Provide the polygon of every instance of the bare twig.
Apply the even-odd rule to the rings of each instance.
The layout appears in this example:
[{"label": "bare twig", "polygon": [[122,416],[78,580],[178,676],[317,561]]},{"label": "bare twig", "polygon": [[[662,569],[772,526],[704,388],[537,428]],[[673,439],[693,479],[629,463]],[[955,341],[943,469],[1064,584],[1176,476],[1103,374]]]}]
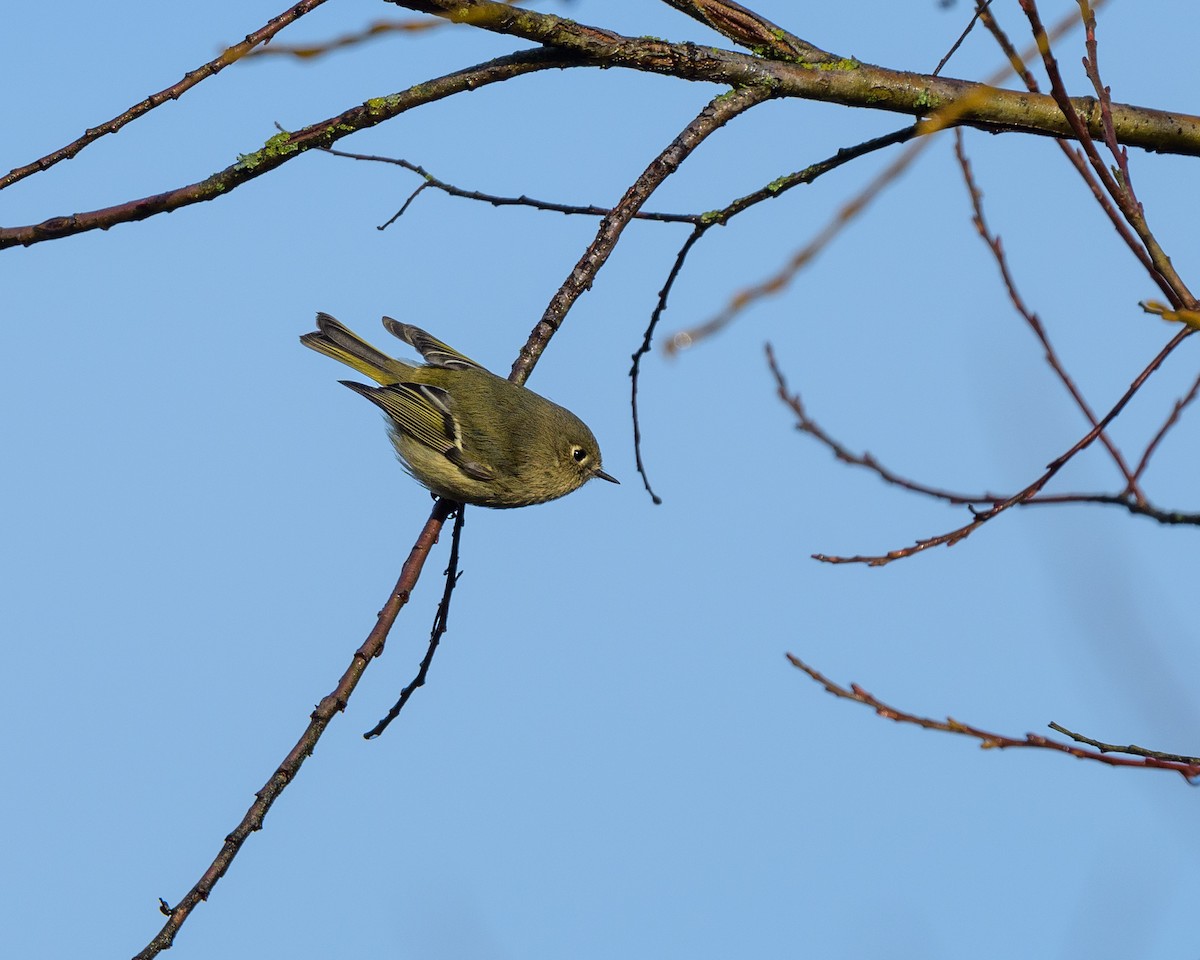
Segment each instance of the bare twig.
[{"label": "bare twig", "polygon": [[957,51],[978,22],[982,14],[993,0],[979,0],[976,10],[961,33],[941,59],[933,71],[933,75],[940,75],[942,70]]},{"label": "bare twig", "polygon": [[[1169,770],[1177,773],[1190,783],[1200,777],[1200,760],[1155,754],[1147,751],[1098,744],[1080,737],[1075,739],[1100,747],[1098,751],[1086,750],[1036,734],[1028,733],[1023,737],[1015,737],[991,732],[948,718],[941,720],[920,716],[888,705],[857,684],[851,684],[849,688],[838,685],[789,652],[786,659],[834,696],[862,704],[874,710],[879,717],[928,729],[961,735],[978,740],[983,749],[1034,748],[1045,749],[1112,766]],[[1138,754],[1138,758],[1111,756],[1104,748],[1114,751]],[[1056,724],[1050,723],[1051,727],[1072,736]]]},{"label": "bare twig", "polygon": [[781,28],[756,12],[729,0],[663,0],[670,6],[702,23],[741,46],[765,57],[813,64],[834,62],[842,59],[809,43]]},{"label": "bare twig", "polygon": [[636,468],[653,503],[661,506],[662,500],[651,486],[642,456],[640,414],[638,404],[638,396],[642,358],[651,350],[654,333],[663,313],[666,309],[670,292],[692,247],[701,239],[707,229],[707,225],[698,223],[679,251],[663,285],[659,292],[657,301],[639,347],[631,356],[631,367],[629,373],[631,384],[631,410]]},{"label": "bare twig", "polygon": [[416,689],[424,685],[431,664],[441,639],[448,627],[448,618],[453,592],[461,575],[458,569],[461,533],[464,523],[465,505],[457,504],[455,508],[455,522],[452,529],[450,552],[446,570],[444,591],[436,612],[426,652],[412,681],[403,688],[396,702],[375,726],[364,734],[364,739],[372,739],[381,735],[402,710]]},{"label": "bare twig", "polygon": [[1142,477],[1148,466],[1151,458],[1166,435],[1179,420],[1184,409],[1195,401],[1200,391],[1200,376],[1198,376],[1185,396],[1176,401],[1169,415],[1145,449],[1135,471],[1135,477]]},{"label": "bare twig", "polygon": [[[548,212],[557,212],[565,215],[608,216],[613,212],[613,208],[590,205],[575,205],[536,199],[523,195],[516,197],[464,189],[434,176],[422,166],[401,158],[351,153],[330,148],[322,151],[337,157],[396,165],[423,177],[424,183],[418,191],[427,187],[439,190],[450,196],[488,203],[495,207],[510,206],[522,206]],[[699,224],[704,218],[704,214],[677,214],[638,210],[633,219],[670,223]],[[378,229],[383,229],[396,221],[406,210],[416,194],[414,193],[396,214]]]},{"label": "bare twig", "polygon": [[[339,50],[360,45],[370,40],[392,33],[418,33],[447,26],[446,20],[421,18],[404,20],[377,20],[361,30],[350,33],[316,44],[297,45],[275,44],[251,52],[247,57],[254,58],[265,56],[287,56],[299,59],[312,59]],[[498,0],[504,3],[513,4],[518,0]]]},{"label": "bare twig", "polygon": [[[672,334],[663,349],[670,354],[692,347],[699,341],[715,334],[726,326],[751,304],[769,295],[777,294],[787,287],[799,272],[806,266],[881,193],[883,189],[904,171],[921,148],[920,142],[910,145],[858,194],[840,207],[832,219],[806,244],[792,255],[784,266],[771,276],[739,291],[732,297],[721,311],[702,323]],[[916,135],[919,128],[914,125],[868,143],[884,142],[888,144],[905,141]],[[812,177],[794,181],[807,183]],[[801,177],[806,170],[790,177]],[[846,161],[839,158],[835,166]]]},{"label": "bare twig", "polygon": [[1153,758],[1160,760],[1185,764],[1192,766],[1200,766],[1200,757],[1176,754],[1152,750],[1131,744],[1125,745],[1115,745],[1099,741],[1070,730],[1054,721],[1047,725],[1077,742],[1085,743],[1096,748],[1102,753],[1109,753],[1113,752]]},{"label": "bare twig", "polygon": [[228,836],[217,856],[190,891],[173,907],[161,906],[168,918],[162,929],[134,959],[148,960],[171,946],[178,931],[198,904],[207,899],[215,885],[227,871],[250,834],[262,828],[265,817],[276,799],[293,780],[334,717],[344,710],[352,693],[372,660],[381,654],[388,634],[400,610],[406,603],[419,577],[425,561],[454,505],[450,501],[438,500],[403,566],[397,582],[380,612],[376,624],[360,647],[355,651],[349,665],[332,692],[322,699],[312,713],[309,724],[300,738],[261,789],[240,823]]},{"label": "bare twig", "polygon": [[[1078,140],[1095,175],[1138,237],[1152,263],[1151,277],[1170,300],[1173,306],[1194,309],[1198,304],[1149,228],[1142,209],[1128,183],[1126,170],[1119,183],[1097,152],[1092,131],[1096,113],[1086,122],[1080,114],[1078,105],[1068,95],[1038,12],[1036,0],[1019,0],[1021,8],[1025,12],[1038,45],[1051,86],[1051,94],[1071,128],[1073,137]],[[1119,167],[1122,163],[1112,112],[1114,108],[1107,90],[1100,82],[1093,55],[1092,61],[1084,63],[1099,93],[1100,121],[1098,131],[1113,152]],[[1081,0],[1085,23],[1093,34],[1091,48],[1094,54],[1094,20],[1086,0]]]},{"label": "bare twig", "polygon": [[0,179],[1,190],[36,172],[43,171],[60,162],[76,156],[91,143],[106,135],[115,133],[129,123],[169,100],[176,100],[193,87],[249,54],[258,45],[268,43],[278,32],[322,4],[326,0],[303,0],[269,21],[262,27],[246,36],[243,41],[228,48],[217,57],[187,73],[176,83],[151,95],[110,120],[88,129],[81,137],[61,148],[33,162],[14,169]]},{"label": "bare twig", "polygon": [[[1144,247],[1138,240],[1092,171],[1082,152],[1066,140],[1062,138],[1055,140],[1066,158],[1071,162],[1118,234],[1148,272],[1153,273],[1154,266]],[[1027,89],[1034,93],[1041,92],[1038,82],[1026,65],[1025,61],[1027,57],[1037,53],[1036,47],[1031,53],[1019,54],[1004,30],[1000,27],[993,12],[989,9],[981,12],[980,19],[989,30],[1009,60],[1012,70],[1025,84]],[[1051,32],[1046,42],[1053,42],[1058,38]],[[1078,17],[1070,17],[1074,23],[1078,23]]]}]

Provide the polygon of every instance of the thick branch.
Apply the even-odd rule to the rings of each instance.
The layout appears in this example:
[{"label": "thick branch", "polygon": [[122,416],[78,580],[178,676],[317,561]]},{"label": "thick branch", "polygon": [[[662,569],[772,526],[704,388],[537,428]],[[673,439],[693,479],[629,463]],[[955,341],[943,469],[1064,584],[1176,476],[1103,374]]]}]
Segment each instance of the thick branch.
[{"label": "thick branch", "polygon": [[[617,66],[734,86],[762,83],[771,84],[775,96],[817,100],[854,107],[878,109],[920,117],[946,112],[954,125],[968,125],[994,131],[1012,130],[1050,137],[1074,139],[1074,129],[1052,97],[928,75],[892,70],[848,59],[817,63],[807,61],[785,62],[689,43],[672,43],[652,38],[633,38],[547,14],[509,7],[491,0],[387,0],[396,5],[441,16],[480,28],[576,52],[603,66]],[[1112,123],[1118,142],[1158,152],[1200,156],[1200,117],[1113,103]],[[1070,100],[1075,112],[1095,137],[1103,138],[1104,124],[1098,99],[1086,96]]]},{"label": "thick branch", "polygon": [[[518,53],[451,74],[388,97],[379,98],[294,133],[282,132],[232,166],[199,182],[96,211],[55,217],[34,225],[0,229],[0,249],[44,241],[138,220],[217,197],[315,147],[326,147],[352,132],[374,126],[409,109],[486,84],[550,67],[615,66],[735,87],[764,86],[772,96],[815,100],[931,118],[922,125],[922,134],[949,126],[967,125],[993,131],[1017,131],[1058,138],[1074,136],[1074,130],[1052,97],[926,75],[890,70],[847,59],[833,62],[787,62],[687,43],[670,43],[652,38],[635,38],[486,0],[388,0],[395,4],[544,44],[556,49]],[[1116,142],[1160,152],[1200,156],[1200,117],[1116,104],[1111,105],[1111,130]],[[1069,100],[1074,114],[1096,136],[1104,136],[1105,121],[1098,100],[1092,97]]]}]

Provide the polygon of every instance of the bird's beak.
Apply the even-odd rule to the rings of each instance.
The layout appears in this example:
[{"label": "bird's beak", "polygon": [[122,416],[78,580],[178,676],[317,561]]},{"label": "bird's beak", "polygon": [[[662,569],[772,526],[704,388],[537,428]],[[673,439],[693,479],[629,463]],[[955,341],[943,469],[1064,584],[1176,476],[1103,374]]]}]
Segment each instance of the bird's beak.
[{"label": "bird's beak", "polygon": [[620,481],[602,470],[597,469],[593,474],[593,476],[618,485]]}]

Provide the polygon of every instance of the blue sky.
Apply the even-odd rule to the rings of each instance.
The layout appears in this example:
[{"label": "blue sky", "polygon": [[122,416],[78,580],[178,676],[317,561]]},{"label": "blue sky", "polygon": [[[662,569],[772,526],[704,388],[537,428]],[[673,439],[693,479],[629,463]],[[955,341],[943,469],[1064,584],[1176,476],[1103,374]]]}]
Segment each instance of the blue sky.
[{"label": "blue sky", "polygon": [[[1056,721],[1103,739],[1196,754],[1194,535],[1099,506],[1013,510],[960,544],[881,569],[819,565],[810,553],[879,553],[965,523],[964,511],[924,501],[844,466],[793,427],[763,360],[770,340],[790,383],[829,432],[902,472],[948,488],[1014,490],[1086,431],[1010,304],[975,230],[949,137],[944,136],[782,294],[756,304],[725,332],[676,357],[648,356],[641,391],[645,456],[663,506],[649,502],[634,471],[626,371],[686,227],[635,223],[552,344],[529,384],[588,420],[621,487],[593,483],[560,502],[518,511],[469,510],[451,625],[425,687],[381,740],[362,739],[416,668],[441,587],[446,541],[346,711],[177,941],[171,957],[783,957],[1185,957],[1194,955],[1195,793],[1173,774],[1115,770],[1036,751],[983,751],[970,741],[892,724],[826,694],[785,662],[787,651],[902,708],[1019,736]],[[383,344],[382,313],[417,324],[502,373],[594,232],[595,221],[425,195],[388,231],[376,231],[418,183],[400,170],[309,154],[211,204],[0,255],[6,318],[0,389],[6,416],[0,632],[12,725],[0,748],[7,779],[0,924],[12,956],[132,956],[160,927],[155,897],[177,901],[200,875],[369,630],[430,505],[396,463],[375,410],[336,383],[345,371],[297,343],[323,309]],[[520,46],[464,27],[389,38],[301,65],[279,57],[239,64],[72,160],[0,193],[0,223],[16,226],[198,181],[273,135]],[[345,149],[402,156],[465,188],[608,205],[718,89],[626,72],[577,70],[522,79],[429,106],[344,142]],[[1156,295],[1051,141],[967,132],[967,149],[1019,284],[1092,404],[1106,410],[1173,332],[1136,305]],[[0,37],[3,171],[42,155],[181,76],[282,9],[249,0],[166,10],[150,3],[21,5]],[[713,136],[646,206],[699,213],[902,122],[893,116],[792,101],[764,105]],[[868,157],[709,233],[675,286],[663,332],[705,321],[738,290],[775,270],[892,158]],[[967,4],[852,2],[796,11],[782,0],[753,6],[822,48],[895,68],[930,71],[964,26]],[[1190,5],[1114,2],[1100,18],[1101,66],[1117,100],[1195,113]],[[1194,160],[1132,152],[1133,175],[1151,223],[1183,276],[1196,277]],[[542,8],[627,33],[726,45],[664,4],[578,2]],[[1136,452],[1195,377],[1194,346],[1186,343],[1125,412],[1112,434]],[[1195,511],[1195,410],[1155,456],[1146,489],[1159,505]],[[316,42],[398,13],[366,0],[329,2],[279,39]],[[1114,491],[1118,475],[1097,447],[1068,467],[1054,490]],[[949,64],[947,76],[986,77],[1001,63],[988,37],[976,34]],[[1073,92],[1085,93],[1078,34],[1058,48]],[[1000,4],[1001,21],[1019,36],[1020,13]],[[1044,3],[1048,22],[1076,6]]]}]

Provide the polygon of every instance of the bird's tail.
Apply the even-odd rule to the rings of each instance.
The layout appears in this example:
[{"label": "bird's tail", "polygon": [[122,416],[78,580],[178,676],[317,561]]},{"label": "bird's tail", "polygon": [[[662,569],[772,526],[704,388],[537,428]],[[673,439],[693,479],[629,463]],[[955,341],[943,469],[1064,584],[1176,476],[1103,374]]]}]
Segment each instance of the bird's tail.
[{"label": "bird's tail", "polygon": [[300,340],[306,346],[346,365],[381,384],[393,384],[403,380],[412,372],[413,366],[390,357],[368,343],[331,316],[319,311],[316,318],[317,330],[301,336]]}]

